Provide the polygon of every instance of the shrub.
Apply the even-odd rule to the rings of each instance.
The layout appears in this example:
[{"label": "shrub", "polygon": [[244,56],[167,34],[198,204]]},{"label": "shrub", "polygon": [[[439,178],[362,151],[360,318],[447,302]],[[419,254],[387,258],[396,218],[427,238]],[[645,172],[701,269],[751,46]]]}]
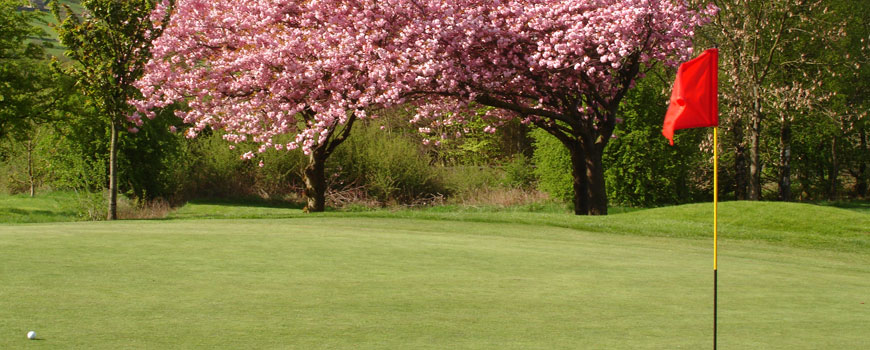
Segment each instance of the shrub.
[{"label": "shrub", "polygon": [[531,160],[522,153],[517,153],[502,166],[502,170],[504,173],[504,178],[502,182],[505,186],[512,188],[518,188],[525,189],[532,188],[535,182],[535,177],[534,166]]},{"label": "shrub", "polygon": [[629,92],[620,106],[620,113],[625,122],[617,126],[615,133],[616,137],[608,144],[604,155],[606,188],[611,204],[635,207],[648,207],[689,202],[703,198],[703,190],[692,186],[705,183],[704,179],[712,179],[703,172],[708,168],[705,155],[698,149],[706,133],[705,129],[682,130],[677,133],[674,146],[670,146],[667,141],[661,134],[662,121],[667,109],[667,98],[661,93],[662,87],[658,81],[648,79]]},{"label": "shrub", "polygon": [[534,164],[534,173],[537,179],[538,189],[550,195],[551,198],[568,203],[572,203],[573,193],[573,186],[572,167],[570,154],[567,148],[557,139],[542,129],[533,129],[532,134],[534,142],[534,152],[532,157]]},{"label": "shrub", "polygon": [[469,197],[482,190],[498,187],[503,182],[504,176],[502,172],[497,168],[485,166],[454,166],[442,168],[442,176],[445,188],[450,196],[456,199],[462,200]]},{"label": "shrub", "polygon": [[420,144],[401,134],[393,134],[381,130],[378,125],[370,120],[355,125],[351,135],[336,151],[327,162],[327,170],[333,174],[333,187],[352,186],[362,186],[368,194],[383,203],[391,202],[406,203],[444,192],[444,188],[439,180],[438,173],[430,164],[430,160],[421,149]]}]

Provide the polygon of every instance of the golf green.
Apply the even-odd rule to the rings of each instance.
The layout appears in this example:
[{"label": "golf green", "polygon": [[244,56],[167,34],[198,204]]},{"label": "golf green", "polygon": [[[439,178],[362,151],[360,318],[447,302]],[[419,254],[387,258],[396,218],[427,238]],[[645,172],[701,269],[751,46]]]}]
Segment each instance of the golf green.
[{"label": "golf green", "polygon": [[[253,348],[275,349],[702,349],[712,345],[712,251],[708,239],[618,235],[536,225],[411,219],[410,218],[322,217],[271,219],[137,221],[0,225],[0,348],[127,349]],[[719,346],[724,349],[861,349],[870,347],[870,255],[861,253],[820,250],[725,238],[720,244],[719,281]],[[38,340],[25,339],[29,330],[37,331]]]}]

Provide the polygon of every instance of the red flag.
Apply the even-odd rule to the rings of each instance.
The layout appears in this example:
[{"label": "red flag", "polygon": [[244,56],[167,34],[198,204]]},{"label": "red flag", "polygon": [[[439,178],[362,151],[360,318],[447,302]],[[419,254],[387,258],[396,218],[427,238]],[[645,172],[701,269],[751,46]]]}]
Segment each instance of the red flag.
[{"label": "red flag", "polygon": [[678,70],[670,99],[670,105],[665,118],[662,133],[673,146],[673,136],[675,130],[691,128],[718,126],[718,49],[714,48],[705,51],[696,58],[681,64]]}]

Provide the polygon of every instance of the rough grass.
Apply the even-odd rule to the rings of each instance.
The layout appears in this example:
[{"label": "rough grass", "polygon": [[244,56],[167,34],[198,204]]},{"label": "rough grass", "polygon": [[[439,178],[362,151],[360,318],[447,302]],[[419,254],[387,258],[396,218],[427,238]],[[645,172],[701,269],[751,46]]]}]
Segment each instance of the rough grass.
[{"label": "rough grass", "polygon": [[[562,215],[560,225],[585,225],[601,231],[613,228],[630,229],[615,235],[538,224],[506,223],[532,219],[507,212],[449,214],[456,220],[447,220],[444,213],[397,212],[398,218],[354,217],[360,213],[332,213],[276,219],[176,220],[0,225],[0,348],[129,349],[145,348],[176,349],[253,348],[264,349],[708,349],[711,341],[711,256],[709,240],[699,240],[702,207],[685,206],[614,215],[603,220]],[[866,325],[870,323],[870,254],[794,247],[784,241],[761,242],[724,237],[720,255],[720,347],[735,349],[857,349],[867,347]],[[744,214],[725,227],[751,227],[777,232],[796,221],[771,222],[765,210],[801,217],[813,214],[837,214],[827,222],[836,228],[855,218],[832,208],[801,206],[781,210],[754,203],[746,207],[730,206],[724,212]],[[791,228],[795,235],[812,231],[822,223]],[[648,230],[660,230],[674,237],[635,236]],[[41,341],[25,340],[27,330],[36,330]],[[828,229],[829,235],[848,236],[851,230]],[[239,213],[265,209],[226,207]],[[291,208],[267,208],[274,211],[298,212]]]},{"label": "rough grass", "polygon": [[[192,202],[167,216],[173,219],[206,218],[260,218],[347,217],[400,218],[439,221],[443,220],[488,223],[510,223],[567,228],[583,231],[638,236],[708,239],[712,236],[712,203],[703,203],[642,210],[616,208],[610,211],[614,214],[603,217],[577,216],[565,213],[563,207],[545,204],[536,204],[513,207],[483,206],[478,207],[458,206],[440,206],[418,209],[388,209],[357,212],[331,212],[315,214],[304,214],[294,207],[261,203],[241,205],[217,202]],[[735,201],[719,203],[719,234],[721,238],[731,240],[766,242],[784,246],[850,252],[870,253],[870,213],[835,207],[796,203]]]},{"label": "rough grass", "polygon": [[[11,223],[65,222],[87,220],[90,215],[100,219],[105,217],[106,210],[104,201],[100,199],[100,194],[78,194],[74,192],[54,191],[50,192],[38,192],[36,196],[31,198],[26,194],[8,195],[0,193],[0,224]],[[156,200],[145,203],[138,203],[124,197],[119,197],[118,204],[118,216],[122,219],[157,219],[164,218],[173,210],[166,201]]]},{"label": "rough grass", "polygon": [[0,194],[0,224],[5,223],[27,223],[44,222],[67,221],[75,221],[79,219],[78,214],[78,201],[75,193],[69,192],[53,192],[45,194],[41,193],[32,198],[25,194],[12,195]]}]

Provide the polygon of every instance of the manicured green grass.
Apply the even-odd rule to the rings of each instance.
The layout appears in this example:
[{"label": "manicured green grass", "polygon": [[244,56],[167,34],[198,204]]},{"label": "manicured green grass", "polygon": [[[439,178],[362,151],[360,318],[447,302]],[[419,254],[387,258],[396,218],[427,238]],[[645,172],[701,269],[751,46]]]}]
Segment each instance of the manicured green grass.
[{"label": "manicured green grass", "polygon": [[[703,209],[690,206],[651,210],[576,221],[569,215],[556,216],[565,222],[554,225],[585,225],[599,232],[509,221],[545,221],[546,217],[518,216],[514,213],[444,214],[440,219],[424,212],[395,212],[396,218],[354,216],[390,213],[338,213],[271,219],[135,221],[0,225],[0,348],[129,349],[253,348],[330,349],[708,349],[711,337],[711,243],[693,232],[709,227],[692,213]],[[768,242],[725,237],[720,248],[720,347],[732,349],[859,349],[868,346],[867,327],[870,322],[870,255],[862,249],[838,249],[846,241],[817,249],[798,248],[788,240]],[[780,232],[793,223],[766,220],[762,210],[785,214],[794,208],[772,209],[756,202],[755,213],[736,206],[728,209],[747,217],[722,225],[732,232],[743,232],[743,227]],[[829,226],[840,226],[857,218],[837,212]],[[826,234],[849,238],[852,231],[831,229]],[[41,341],[25,340],[27,330],[37,330]],[[636,236],[647,229],[673,237]],[[632,229],[616,234],[600,232],[628,227],[633,219]],[[833,213],[807,211],[799,214]]]},{"label": "manicured green grass", "polygon": [[78,215],[78,198],[74,192],[51,192],[49,193],[38,193],[37,196],[32,198],[25,194],[12,195],[0,194],[0,224],[7,223],[29,223],[42,222],[75,221],[79,219]]}]

